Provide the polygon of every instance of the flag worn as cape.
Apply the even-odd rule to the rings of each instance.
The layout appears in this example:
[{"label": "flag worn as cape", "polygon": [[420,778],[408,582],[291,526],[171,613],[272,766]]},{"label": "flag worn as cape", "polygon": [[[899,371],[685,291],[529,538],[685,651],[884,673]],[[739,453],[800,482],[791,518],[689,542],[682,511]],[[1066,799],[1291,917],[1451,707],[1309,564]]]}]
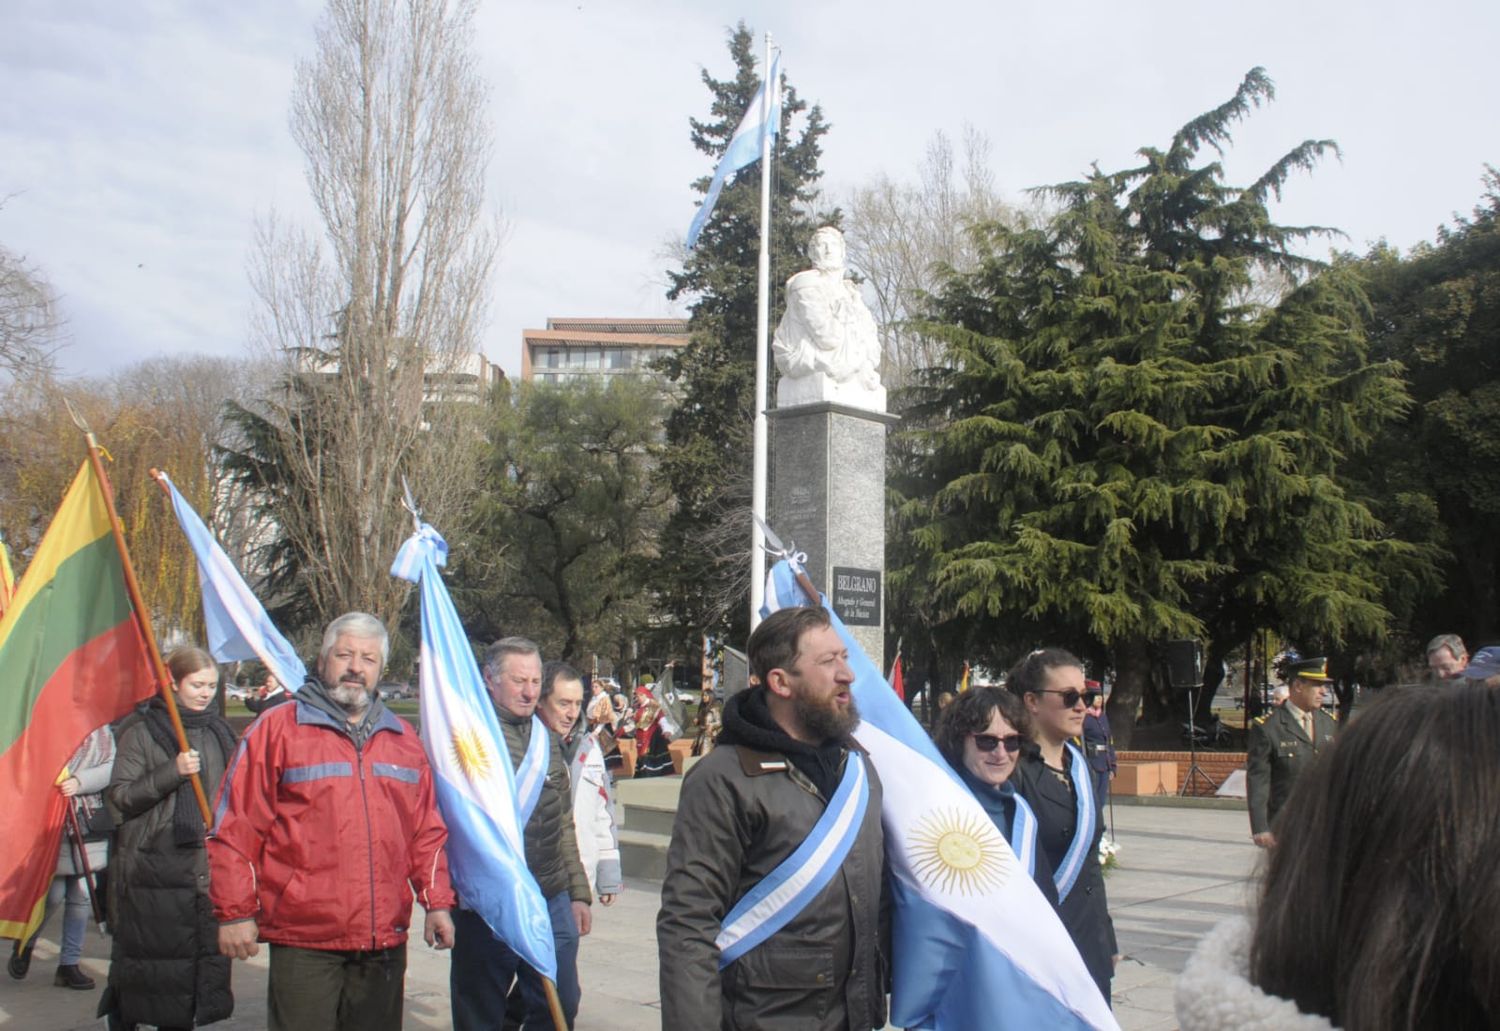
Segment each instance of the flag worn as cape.
[{"label": "flag worn as cape", "polygon": [[215,659],[224,662],[259,659],[290,693],[297,691],[307,678],[305,666],[293,648],[276,627],[235,566],[193,508],[177,490],[165,473],[160,473],[160,480],[167,487],[175,515],[196,558],[209,651]]},{"label": "flag worn as cape", "polygon": [[[897,1027],[938,1031],[1064,1029],[1118,1030],[1118,1024],[1052,907],[1017,860],[1009,844],[851,635],[836,613],[829,609],[830,619],[846,648],[855,677],[852,692],[862,720],[852,733],[881,776],[883,829],[893,897],[891,1023]],[[807,603],[792,568],[784,558],[769,573],[764,612]]]},{"label": "flag worn as cape", "polygon": [[6,801],[0,808],[0,937],[26,939],[36,930],[56,867],[65,811],[64,799],[55,786],[60,772],[84,738],[98,727],[121,716],[157,689],[148,654],[125,584],[123,558],[115,542],[101,484],[87,460],[76,476],[0,622],[0,794]]},{"label": "flag worn as cape", "polygon": [[501,727],[471,647],[437,567],[446,563],[447,544],[435,529],[425,523],[398,551],[391,574],[419,584],[421,617],[420,686],[421,736],[434,776],[437,800],[448,829],[447,852],[451,878],[464,905],[480,915],[493,933],[543,976],[556,980],[555,945],[546,903],[525,861],[514,774]]}]

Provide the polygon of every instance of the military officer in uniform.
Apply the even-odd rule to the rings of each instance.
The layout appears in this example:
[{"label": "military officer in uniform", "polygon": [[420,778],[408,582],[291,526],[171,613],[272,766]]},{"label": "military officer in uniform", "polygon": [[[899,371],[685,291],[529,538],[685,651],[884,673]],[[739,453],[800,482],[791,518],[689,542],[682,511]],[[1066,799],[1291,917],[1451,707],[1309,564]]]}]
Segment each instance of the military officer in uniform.
[{"label": "military officer in uniform", "polygon": [[1289,689],[1286,704],[1271,709],[1252,723],[1249,734],[1247,765],[1247,793],[1253,841],[1262,848],[1276,844],[1271,824],[1290,795],[1297,778],[1332,741],[1337,725],[1334,717],[1322,709],[1325,688],[1329,682],[1326,659],[1297,660],[1287,671]]}]

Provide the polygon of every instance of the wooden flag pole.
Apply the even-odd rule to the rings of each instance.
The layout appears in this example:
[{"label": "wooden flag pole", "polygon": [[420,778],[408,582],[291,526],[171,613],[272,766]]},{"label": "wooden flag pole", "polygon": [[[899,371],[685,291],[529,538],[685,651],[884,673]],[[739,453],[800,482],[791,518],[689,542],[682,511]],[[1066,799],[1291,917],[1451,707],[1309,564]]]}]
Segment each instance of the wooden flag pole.
[{"label": "wooden flag pole", "polygon": [[[90,463],[97,478],[110,520],[113,536],[121,559],[127,591],[158,682],[158,688],[163,698],[180,747],[183,752],[191,751],[172,688],[172,682],[161,656],[125,541],[121,522],[115,508],[112,492],[100,458],[100,447],[95,437],[69,404],[75,422],[85,432]],[[188,775],[206,827],[212,827],[211,808],[198,774]]]},{"label": "wooden flag pole", "polygon": [[542,978],[545,994],[554,1025],[556,1031],[568,1031],[568,1026],[562,1008],[555,984],[551,979]]}]

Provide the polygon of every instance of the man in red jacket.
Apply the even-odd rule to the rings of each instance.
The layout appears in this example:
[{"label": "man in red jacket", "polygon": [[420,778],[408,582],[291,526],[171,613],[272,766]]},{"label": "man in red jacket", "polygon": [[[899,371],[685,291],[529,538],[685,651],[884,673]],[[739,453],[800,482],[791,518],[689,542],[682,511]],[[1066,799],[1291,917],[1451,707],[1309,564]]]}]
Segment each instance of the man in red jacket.
[{"label": "man in red jacket", "polygon": [[444,849],[447,833],[435,804],[431,771],[415,730],[381,704],[375,689],[389,653],[385,628],[374,616],[351,612],[333,621],[325,631],[317,669],[289,703],[264,713],[246,733],[221,783],[207,847],[221,953],[242,960],[258,953],[257,940],[271,943],[268,1023],[272,1031],[378,1031],[401,1028],[407,933],[414,889],[426,912],[424,940],[435,948],[450,948],[454,937],[449,911],[454,902]]}]

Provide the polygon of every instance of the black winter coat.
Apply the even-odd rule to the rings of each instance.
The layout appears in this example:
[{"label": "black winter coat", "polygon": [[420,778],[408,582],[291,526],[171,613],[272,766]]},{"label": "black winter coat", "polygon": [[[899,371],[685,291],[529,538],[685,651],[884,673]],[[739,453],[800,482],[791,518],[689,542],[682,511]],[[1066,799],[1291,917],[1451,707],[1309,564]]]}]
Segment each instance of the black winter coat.
[{"label": "black winter coat", "polygon": [[[1103,872],[1096,856],[1105,825],[1096,795],[1095,831],[1080,872],[1071,891],[1059,904],[1059,916],[1106,1001],[1110,1001],[1114,954],[1118,951],[1113,923],[1109,914]],[[1074,796],[1069,788],[1045,762],[1033,746],[1028,746],[1010,781],[1031,806],[1038,822],[1038,847],[1044,852],[1050,869],[1057,870],[1068,850],[1078,819]]]},{"label": "black winter coat", "polygon": [[[173,838],[174,793],[184,780],[175,769],[176,752],[169,754],[155,741],[138,712],[121,724],[116,762],[106,799],[118,824],[110,864],[109,921],[113,936],[109,981],[100,1003],[99,1016],[115,1012],[122,1023],[191,1027],[225,1019],[233,1013],[229,959],[218,952],[218,927],[209,898],[206,853],[202,847],[178,847]],[[201,756],[200,778],[208,798],[212,801],[228,761],[217,738],[209,730],[188,728],[189,743]]]},{"label": "black winter coat", "polygon": [[[592,896],[580,857],[573,818],[573,799],[568,764],[562,754],[559,735],[549,733],[549,762],[547,776],[534,810],[523,832],[524,848],[528,868],[536,880],[544,898],[550,898],[566,891],[571,901],[592,905]],[[518,719],[497,705],[496,709],[514,770],[519,767],[528,749],[533,726],[531,718]]]}]

